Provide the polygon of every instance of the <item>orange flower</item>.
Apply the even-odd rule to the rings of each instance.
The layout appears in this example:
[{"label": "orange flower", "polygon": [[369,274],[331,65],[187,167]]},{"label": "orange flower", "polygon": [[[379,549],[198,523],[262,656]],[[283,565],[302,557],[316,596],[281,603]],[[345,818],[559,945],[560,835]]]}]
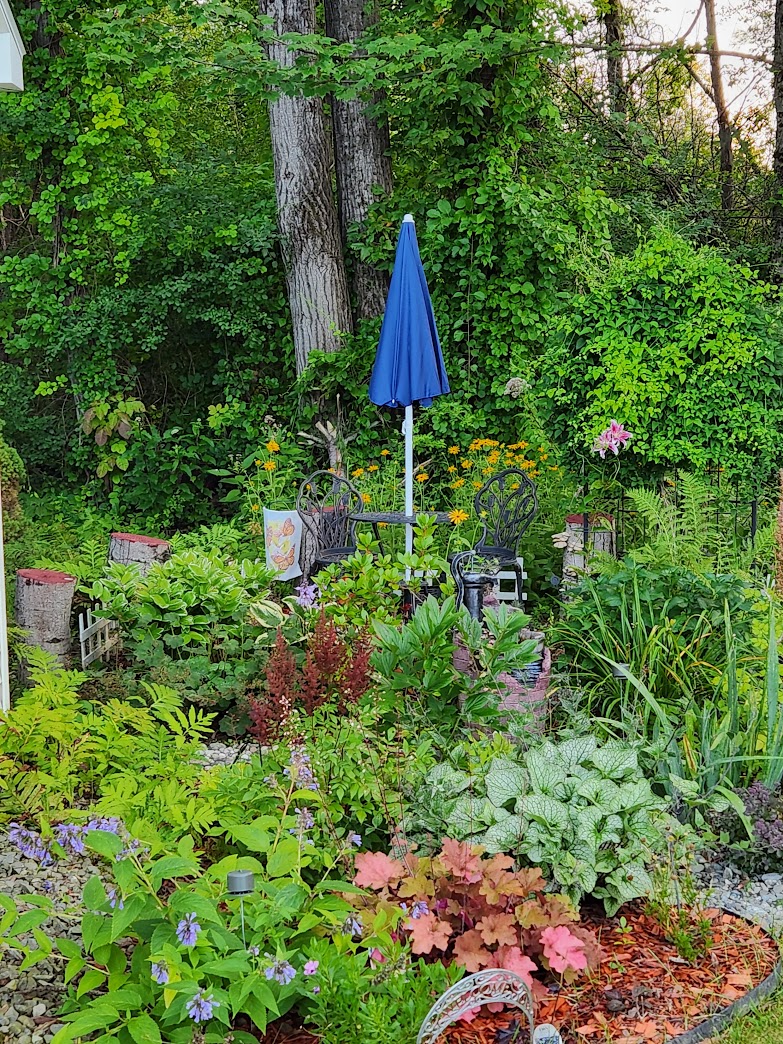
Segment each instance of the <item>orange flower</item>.
[{"label": "orange flower", "polygon": [[359,467],[351,472],[352,477],[357,478],[361,476],[364,472],[364,468]]},{"label": "orange flower", "polygon": [[452,455],[457,455],[461,452],[458,446],[452,446],[448,448],[448,453]]},{"label": "orange flower", "polygon": [[456,526],[467,520],[469,516],[464,510],[456,509],[448,513],[449,520]]},{"label": "orange flower", "polygon": [[266,448],[268,452],[273,453],[280,451],[280,445],[273,438],[270,441],[266,443]]},{"label": "orange flower", "polygon": [[428,480],[429,476],[426,472],[420,472],[416,477],[416,481],[420,483],[424,483]]},{"label": "orange flower", "polygon": [[264,463],[263,467],[268,473],[276,469],[276,462],[272,460],[269,460]]}]

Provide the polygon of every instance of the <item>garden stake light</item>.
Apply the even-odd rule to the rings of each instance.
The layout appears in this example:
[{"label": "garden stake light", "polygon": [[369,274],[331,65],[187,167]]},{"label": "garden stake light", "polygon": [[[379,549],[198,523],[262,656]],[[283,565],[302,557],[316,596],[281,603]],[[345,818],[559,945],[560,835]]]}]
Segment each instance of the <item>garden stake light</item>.
[{"label": "garden stake light", "polygon": [[255,888],[255,883],[254,874],[250,871],[233,871],[228,873],[227,878],[227,891],[230,896],[238,896],[240,901],[240,917],[241,921],[243,946],[246,946],[245,929],[244,904],[244,896],[252,893]]}]

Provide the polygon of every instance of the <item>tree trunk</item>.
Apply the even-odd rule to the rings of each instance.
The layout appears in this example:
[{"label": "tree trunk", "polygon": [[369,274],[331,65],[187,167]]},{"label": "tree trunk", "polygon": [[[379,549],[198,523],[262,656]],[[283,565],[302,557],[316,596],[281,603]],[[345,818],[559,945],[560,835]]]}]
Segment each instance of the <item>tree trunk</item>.
[{"label": "tree trunk", "polygon": [[623,28],[622,24],[623,12],[621,0],[610,0],[604,13],[603,18],[606,34],[607,47],[606,58],[610,108],[610,112],[615,113],[626,114],[626,89],[623,72],[622,59]]},{"label": "tree trunk", "polygon": [[166,540],[135,534],[115,532],[111,534],[108,558],[109,563],[116,563],[135,566],[142,576],[146,576],[152,565],[167,561],[171,555],[170,545]]},{"label": "tree trunk", "polygon": [[[370,99],[358,98],[344,100],[332,97],[331,105],[339,220],[346,257],[349,231],[355,226],[362,228],[374,199],[390,194],[392,189],[392,172],[389,150],[388,124],[385,118],[368,116],[368,108],[379,100],[376,95]],[[325,0],[324,8],[327,34],[340,43],[357,41],[378,19],[377,5],[359,0]],[[351,287],[355,319],[373,318],[383,313],[388,285],[386,275],[354,255],[351,267]]]},{"label": "tree trunk", "polygon": [[733,201],[733,160],[731,123],[726,103],[719,50],[715,9],[715,0],[705,0],[705,7],[707,26],[707,49],[709,53],[712,90],[717,117],[719,140],[719,148],[721,205],[724,212],[732,210]]},{"label": "tree trunk", "polygon": [[776,0],[774,16],[774,40],[773,61],[774,65],[773,84],[773,101],[775,113],[775,143],[773,157],[773,171],[775,180],[772,213],[773,257],[778,279],[783,281],[783,0]]},{"label": "tree trunk", "polygon": [[[336,210],[332,193],[329,150],[323,104],[320,98],[278,94],[269,107],[278,215],[292,320],[297,374],[305,370],[311,350],[332,351],[339,349],[341,336],[352,329],[351,311]],[[260,0],[260,12],[273,18],[277,37],[287,33],[311,34],[316,32],[314,0]],[[268,57],[284,69],[293,66],[297,54],[279,39],[267,47]]]},{"label": "tree trunk", "polygon": [[16,624],[26,632],[27,644],[37,646],[53,654],[61,663],[65,663],[71,644],[70,622],[72,602],[76,584],[75,578],[62,572],[40,569],[22,569],[17,571],[15,606]]}]

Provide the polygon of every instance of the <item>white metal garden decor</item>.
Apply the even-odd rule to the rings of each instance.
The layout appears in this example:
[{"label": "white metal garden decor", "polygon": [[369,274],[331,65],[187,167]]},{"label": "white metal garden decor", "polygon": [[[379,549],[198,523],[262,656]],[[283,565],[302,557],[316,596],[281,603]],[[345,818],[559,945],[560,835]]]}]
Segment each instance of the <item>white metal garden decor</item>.
[{"label": "white metal garden decor", "polygon": [[79,634],[81,653],[81,661],[83,669],[96,660],[107,660],[110,652],[119,642],[119,631],[117,622],[103,618],[95,618],[92,609],[87,609],[86,613],[80,614],[79,619]]},{"label": "white metal garden decor", "polygon": [[443,994],[435,1003],[425,1018],[417,1036],[417,1044],[435,1044],[448,1027],[461,1017],[486,1004],[501,1003],[512,1005],[522,1012],[528,1024],[529,1036],[520,1038],[520,1044],[563,1044],[560,1035],[556,1028],[550,1024],[544,1024],[534,1027],[534,1006],[531,992],[524,980],[517,974],[505,969],[487,969],[463,978]]}]

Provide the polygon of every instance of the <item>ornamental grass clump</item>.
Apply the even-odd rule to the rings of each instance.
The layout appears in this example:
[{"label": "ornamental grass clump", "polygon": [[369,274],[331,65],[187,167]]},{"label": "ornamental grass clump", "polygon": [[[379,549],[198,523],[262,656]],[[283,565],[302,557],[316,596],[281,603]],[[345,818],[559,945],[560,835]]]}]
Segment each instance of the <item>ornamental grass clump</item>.
[{"label": "ornamental grass clump", "polygon": [[374,894],[349,897],[370,922],[380,911],[398,920],[397,934],[410,943],[412,954],[459,965],[471,973],[486,968],[504,968],[520,975],[536,995],[547,993],[542,981],[532,976],[550,973],[570,984],[583,972],[597,967],[601,952],[595,935],[580,925],[578,912],[566,896],[545,892],[546,883],[537,867],[513,871],[513,859],[501,854],[485,856],[483,847],[445,838],[440,852],[430,857],[407,853],[399,859],[382,852],[366,852],[356,855],[354,884]]}]

